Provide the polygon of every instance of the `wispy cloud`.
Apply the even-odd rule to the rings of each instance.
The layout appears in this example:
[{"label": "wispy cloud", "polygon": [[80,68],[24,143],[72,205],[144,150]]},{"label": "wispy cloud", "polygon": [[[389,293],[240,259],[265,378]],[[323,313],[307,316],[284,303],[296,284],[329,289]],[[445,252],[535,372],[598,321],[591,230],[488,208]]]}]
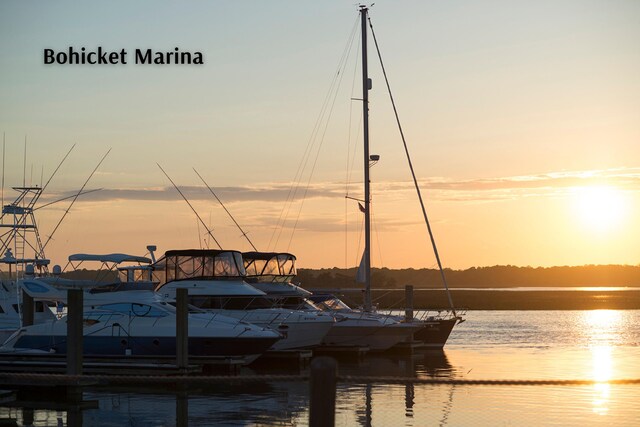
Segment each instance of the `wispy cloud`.
[{"label": "wispy cloud", "polygon": [[[624,191],[640,191],[640,168],[617,168],[611,169],[580,171],[569,171],[551,172],[542,174],[463,180],[455,180],[444,178],[431,178],[420,181],[421,189],[427,193],[431,199],[450,201],[481,201],[515,199],[525,197],[562,197],[577,187],[594,186],[611,186]],[[402,191],[407,189],[407,183],[399,182],[397,183],[386,183],[384,191]]]},{"label": "wispy cloud", "polygon": [[[571,188],[598,185],[608,185],[627,191],[640,191],[640,168],[617,168],[611,169],[580,171],[563,171],[529,175],[461,180],[437,177],[420,180],[420,188],[431,200],[452,201],[480,201],[501,200],[535,196],[555,197],[565,195]],[[225,203],[246,202],[284,202],[288,200],[316,199],[321,198],[340,199],[345,197],[345,183],[325,182],[297,188],[288,183],[268,183],[252,186],[240,186],[218,187],[213,190]],[[121,200],[154,201],[176,201],[182,198],[173,187],[150,187],[146,188],[112,189],[107,188],[81,196],[82,200],[98,202]],[[374,189],[375,193],[400,197],[403,192],[413,191],[413,183],[408,181],[392,182],[376,182]],[[179,188],[190,201],[200,200],[211,201],[215,200],[209,190],[203,186],[185,186]],[[66,197],[73,197],[75,193],[71,191],[44,195],[42,200],[47,202]],[[359,183],[348,186],[350,194],[360,195]]]}]

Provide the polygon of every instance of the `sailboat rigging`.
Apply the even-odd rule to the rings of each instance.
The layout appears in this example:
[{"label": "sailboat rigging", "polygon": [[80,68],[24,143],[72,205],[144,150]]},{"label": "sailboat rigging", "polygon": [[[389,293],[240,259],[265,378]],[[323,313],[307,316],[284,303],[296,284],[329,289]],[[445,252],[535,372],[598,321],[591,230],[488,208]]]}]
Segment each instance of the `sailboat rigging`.
[{"label": "sailboat rigging", "polygon": [[[372,309],[371,278],[371,215],[370,168],[374,157],[369,154],[369,92],[372,88],[372,83],[368,73],[367,40],[367,23],[369,24],[380,62],[385,81],[391,100],[396,120],[415,187],[433,250],[448,299],[453,319],[442,321],[450,323],[451,329],[456,322],[462,321],[462,318],[457,315],[446,279],[431,227],[429,222],[424,203],[410,156],[404,133],[401,126],[396,106],[393,97],[371,21],[368,15],[368,7],[360,4],[359,9],[361,24],[362,39],[361,43],[362,49],[362,92],[363,114],[364,174],[364,211],[365,219],[364,223],[365,245],[361,266],[363,273],[365,289],[363,310],[369,313]],[[448,336],[448,332],[444,338]]]}]

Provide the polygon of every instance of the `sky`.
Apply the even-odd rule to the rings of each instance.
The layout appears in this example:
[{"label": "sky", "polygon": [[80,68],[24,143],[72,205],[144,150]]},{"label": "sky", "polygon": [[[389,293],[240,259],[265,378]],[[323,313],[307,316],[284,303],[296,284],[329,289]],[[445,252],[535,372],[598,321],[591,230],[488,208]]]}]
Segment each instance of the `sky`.
[{"label": "sky", "polygon": [[[156,244],[160,254],[169,249],[216,247],[205,226],[225,249],[252,250],[244,232],[258,249],[293,252],[300,267],[352,267],[358,263],[362,249],[362,215],[355,200],[363,197],[358,6],[346,0],[249,2],[200,1],[70,2],[3,1],[0,5],[0,131],[4,136],[3,201],[8,204],[18,194],[10,187],[45,184],[68,151],[72,151],[47,186],[39,205],[73,195],[82,188],[101,190],[37,210],[38,225],[50,259],[64,266],[68,254],[121,252],[144,255],[148,244]],[[629,0],[497,1],[380,1],[371,6],[370,16],[444,267],[456,269],[501,264],[533,266],[640,263],[640,2]],[[372,169],[373,267],[416,268],[436,266],[372,39],[369,35],[371,152],[381,156]],[[45,65],[43,49],[93,51],[99,46],[108,51],[128,51],[127,65]],[[171,52],[175,49],[203,53],[204,65],[142,65],[133,63],[134,49]],[[241,232],[193,170],[198,171],[242,228]],[[201,219],[179,195],[170,180],[178,186]]]}]

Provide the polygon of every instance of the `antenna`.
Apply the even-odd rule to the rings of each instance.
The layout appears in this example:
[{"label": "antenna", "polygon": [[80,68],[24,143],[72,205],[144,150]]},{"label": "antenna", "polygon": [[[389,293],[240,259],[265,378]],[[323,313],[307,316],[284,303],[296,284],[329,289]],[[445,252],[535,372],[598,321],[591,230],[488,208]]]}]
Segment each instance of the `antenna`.
[{"label": "antenna", "polygon": [[51,239],[66,216],[77,199],[83,191],[85,187],[89,181],[103,162],[112,149],[110,148],[103,156],[99,162],[89,176],[80,189],[76,194],[65,212],[59,221],[43,246],[43,251]]},{"label": "antenna", "polygon": [[5,171],[5,144],[6,134],[7,133],[3,132],[3,140],[2,161],[2,169],[1,190],[1,195],[2,207],[4,207],[4,191]]},{"label": "antenna", "polygon": [[24,145],[23,165],[23,187],[26,187],[26,166],[27,146],[27,137],[25,134]]},{"label": "antenna", "polygon": [[220,249],[222,249],[222,247],[218,241],[213,235],[211,230],[207,226],[194,208],[179,188],[173,181],[161,166],[157,162],[157,165],[178,192],[182,197],[194,213],[199,221],[204,227],[211,238],[213,239]]},{"label": "antenna", "polygon": [[216,199],[218,201],[225,211],[230,217],[241,232],[243,237],[248,241],[252,248],[256,251],[258,250],[248,237],[247,233],[243,230],[239,224],[232,215],[212,189],[194,167],[193,169],[194,171],[202,181]]}]

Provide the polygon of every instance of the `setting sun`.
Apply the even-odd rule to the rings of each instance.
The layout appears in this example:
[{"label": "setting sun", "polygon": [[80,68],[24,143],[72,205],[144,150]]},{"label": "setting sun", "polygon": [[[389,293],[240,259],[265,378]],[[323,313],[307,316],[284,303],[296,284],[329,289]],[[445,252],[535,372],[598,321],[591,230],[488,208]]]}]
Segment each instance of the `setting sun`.
[{"label": "setting sun", "polygon": [[583,224],[593,230],[601,232],[609,230],[616,227],[620,224],[626,213],[626,205],[624,196],[621,191],[613,187],[607,186],[589,186],[587,187],[580,187],[575,190],[576,207],[578,215]]}]

